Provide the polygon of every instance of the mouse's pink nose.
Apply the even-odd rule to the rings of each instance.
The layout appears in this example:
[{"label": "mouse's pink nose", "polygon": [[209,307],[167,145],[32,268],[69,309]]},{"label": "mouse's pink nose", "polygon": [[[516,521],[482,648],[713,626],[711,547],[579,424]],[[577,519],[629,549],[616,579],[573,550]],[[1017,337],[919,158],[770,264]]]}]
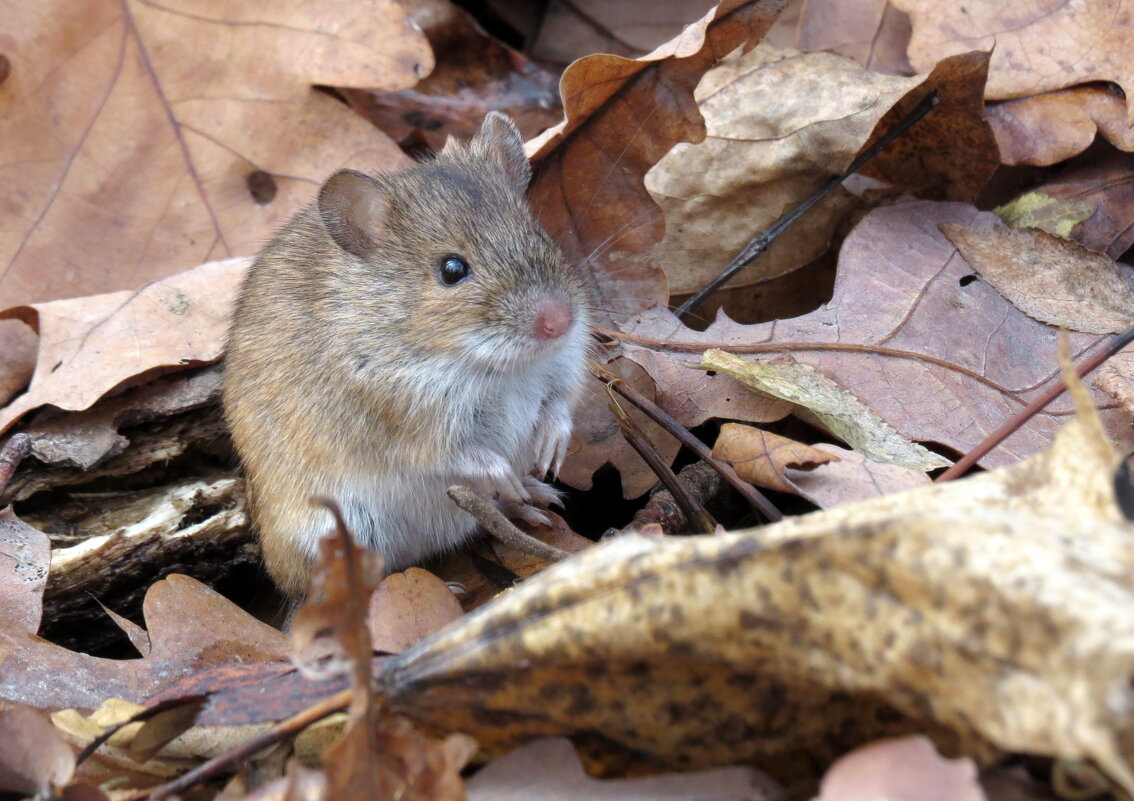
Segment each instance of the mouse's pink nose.
[{"label": "mouse's pink nose", "polygon": [[543,301],[538,304],[534,321],[534,332],[537,339],[556,339],[564,335],[570,328],[572,321],[572,312],[568,303],[558,300]]}]

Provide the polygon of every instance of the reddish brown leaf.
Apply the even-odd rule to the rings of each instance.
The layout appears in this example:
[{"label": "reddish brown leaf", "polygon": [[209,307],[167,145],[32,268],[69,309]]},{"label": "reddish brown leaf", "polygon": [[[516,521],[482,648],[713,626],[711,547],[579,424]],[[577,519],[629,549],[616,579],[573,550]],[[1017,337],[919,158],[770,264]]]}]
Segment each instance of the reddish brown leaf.
[{"label": "reddish brown leaf", "polygon": [[1087,163],[1071,167],[1039,189],[1056,199],[1081,201],[1097,206],[1095,213],[1072,230],[1071,237],[1089,249],[1105,254],[1113,259],[1118,259],[1134,245],[1134,155],[1110,151],[1097,158],[1089,158]]},{"label": "reddish brown leaf", "polygon": [[803,51],[831,51],[847,56],[872,71],[885,74],[906,75],[914,72],[906,55],[911,29],[908,15],[892,6],[887,0],[859,0],[853,4],[835,0],[808,0],[803,7],[792,46]]},{"label": "reddish brown leaf", "polygon": [[816,448],[836,456],[839,460],[808,470],[797,470],[790,467],[785,468],[784,475],[797,493],[821,508],[830,508],[852,502],[900,492],[928,485],[931,481],[924,471],[870,460],[857,452],[826,443],[819,443]]},{"label": "reddish brown leaf", "polygon": [[1127,126],[1125,98],[1106,86],[1088,85],[992,104],[987,107],[987,118],[995,134],[1003,163],[1010,165],[1023,164],[1045,166],[1063,161],[1084,151],[1100,133],[1114,146],[1125,151],[1134,150],[1134,129]]},{"label": "reddish brown leaf", "polygon": [[968,52],[945,58],[935,65],[924,83],[901,100],[881,119],[864,150],[893,127],[931,92],[937,91],[939,104],[927,116],[886,148],[862,170],[862,174],[887,181],[907,192],[923,197],[973,202],[999,166],[1000,158],[994,134],[984,117],[983,95],[990,54],[986,52]]},{"label": "reddish brown leaf", "polygon": [[98,658],[68,650],[45,641],[0,620],[0,699],[11,700],[40,708],[96,708],[105,698],[114,697],[139,703],[178,677],[192,675],[207,667],[231,663],[284,659],[288,652],[286,636],[256,620],[224,598],[187,576],[173,575],[151,586],[142,607],[153,647],[146,659],[120,660]]}]

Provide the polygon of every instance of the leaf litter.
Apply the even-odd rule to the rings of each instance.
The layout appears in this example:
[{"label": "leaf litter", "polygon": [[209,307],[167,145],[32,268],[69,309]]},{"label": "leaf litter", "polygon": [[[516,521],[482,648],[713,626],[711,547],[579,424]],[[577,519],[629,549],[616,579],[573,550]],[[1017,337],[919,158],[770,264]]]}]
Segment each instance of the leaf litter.
[{"label": "leaf litter", "polygon": [[[1103,434],[1129,431],[1129,362],[1120,355],[1101,375],[1097,419],[1080,387],[1076,417],[1067,401],[1055,403],[983,461],[996,471],[936,487],[921,472],[879,464],[827,442],[772,469],[782,487],[828,510],[754,530],[698,537],[627,536],[592,547],[561,517],[537,535],[582,555],[555,567],[486,542],[452,558],[465,584],[451,588],[423,570],[390,577],[370,600],[374,642],[402,654],[372,662],[362,639],[338,658],[354,675],[353,722],[337,750],[325,751],[342,721],[318,724],[327,772],[291,767],[255,797],[318,797],[331,778],[342,797],[366,796],[395,773],[426,796],[464,798],[459,770],[471,751],[467,739],[429,740],[436,734],[472,735],[492,755],[535,737],[568,735],[588,768],[608,775],[750,762],[785,780],[807,777],[855,746],[898,733],[924,732],[944,754],[966,754],[983,766],[1005,751],[1092,761],[1129,792],[1128,756],[1129,528],[1114,497],[1118,455]],[[972,270],[938,227],[962,226],[983,246],[1001,229],[982,193],[998,163],[1052,163],[1070,157],[1096,128],[1121,149],[1126,108],[1104,87],[1074,87],[988,105],[1012,78],[999,54],[970,53],[979,38],[960,31],[944,60],[924,56],[930,25],[917,3],[862,2],[832,15],[830,4],[815,0],[771,32],[778,48],[835,46],[867,70],[822,54],[753,48],[780,4],[729,3],[641,60],[589,55],[563,77],[565,123],[529,145],[537,172],[532,197],[548,228],[591,273],[608,338],[596,351],[603,363],[689,427],[725,419],[790,427],[791,403],[759,396],[732,378],[688,368],[711,346],[746,360],[773,358],[832,379],[908,440],[965,451],[1055,379],[1054,329],[1024,315]],[[4,587],[17,587],[17,569],[36,578],[4,594],[1,697],[46,709],[92,710],[114,696],[137,702],[165,692],[214,694],[199,711],[153,728],[159,742],[181,727],[282,719],[344,689],[345,676],[312,683],[290,669],[283,637],[182,576],[171,576],[151,589],[144,628],[122,621],[146,657],[132,660],[87,656],[37,638],[47,548],[8,510],[16,561],[0,576]],[[221,355],[228,292],[202,274],[192,302],[216,307],[207,325],[186,325],[155,307],[131,320],[114,313],[141,300],[131,293],[60,302],[79,323],[41,342],[38,383],[3,417],[35,434],[35,455],[72,471],[66,480],[31,465],[16,475],[20,512],[38,491],[102,471],[103,481],[155,468],[161,450],[125,466],[146,436],[129,426],[207,407],[209,393],[135,398],[123,388]],[[830,174],[934,89],[939,107],[867,171],[889,184],[860,182],[781,246],[774,270],[742,278],[755,294],[828,261],[835,281],[829,302],[794,319],[731,317],[731,298],[704,332],[679,323],[663,306],[731,256],[695,208],[682,222],[647,192],[647,172],[665,156],[673,178],[728,179],[751,196],[742,201],[717,184],[715,204],[742,212],[715,227],[738,242]],[[1055,230],[1117,260],[1129,239],[1119,157],[1041,185],[1055,200]],[[655,477],[621,441],[599,386],[586,402],[564,478],[583,488],[612,464],[628,498],[648,491]],[[759,123],[779,127],[782,158],[722,155],[701,171],[686,154]],[[681,793],[680,775],[651,790],[581,777],[563,743],[544,795],[556,798],[556,783],[594,793]],[[754,123],[722,122],[709,101],[743,91],[770,64],[780,69]],[[1105,288],[1073,245],[1031,232],[1014,232],[1075,255],[1070,299],[1129,294],[1119,282]],[[340,595],[322,612],[317,631],[361,632],[360,599]],[[885,742],[868,747],[882,779],[934,762],[926,745],[893,768]],[[865,84],[885,86],[855,125],[839,105]],[[8,315],[50,328],[53,303],[26,304]],[[532,781],[502,759],[481,772],[486,781]],[[679,447],[643,416],[640,423],[671,462]],[[901,798],[900,782],[875,790],[860,774],[840,796],[855,790]],[[240,526],[242,498],[221,491],[230,524]],[[368,670],[377,670],[380,696],[358,701]],[[811,95],[845,75],[847,88],[819,104]],[[402,760],[385,779],[373,772],[378,753]],[[528,580],[470,616],[460,616],[520,578]],[[152,518],[177,529],[185,516],[153,508]],[[701,73],[737,46],[741,48],[698,88]],[[1036,19],[1019,37],[1032,42],[1050,20]],[[158,337],[173,344],[166,352],[135,345]],[[767,172],[746,186],[743,172],[754,162]],[[1078,333],[1071,348],[1085,352],[1098,339]],[[1050,125],[1056,100],[1073,123]],[[1081,36],[1090,16],[1061,20]],[[797,183],[783,196],[772,192],[791,176]],[[701,201],[693,181],[678,194]],[[758,103],[738,93],[732,109]],[[678,248],[659,257],[662,240]]]}]

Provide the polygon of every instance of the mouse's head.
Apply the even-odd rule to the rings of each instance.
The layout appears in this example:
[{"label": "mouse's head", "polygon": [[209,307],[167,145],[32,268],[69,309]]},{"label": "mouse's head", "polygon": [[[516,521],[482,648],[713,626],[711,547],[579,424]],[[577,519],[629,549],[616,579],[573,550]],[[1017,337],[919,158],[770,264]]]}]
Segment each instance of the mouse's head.
[{"label": "mouse's head", "polygon": [[585,340],[588,317],[583,280],[533,216],[524,195],[531,175],[518,130],[509,118],[495,111],[487,116],[478,134],[466,144],[451,140],[436,158],[399,173],[371,176],[347,170],[332,175],[320,190],[318,205],[321,221],[337,247],[347,254],[348,274],[343,278],[357,285],[351,289],[361,308],[383,316],[380,330],[403,330],[419,353],[473,364],[493,372],[531,364]]}]

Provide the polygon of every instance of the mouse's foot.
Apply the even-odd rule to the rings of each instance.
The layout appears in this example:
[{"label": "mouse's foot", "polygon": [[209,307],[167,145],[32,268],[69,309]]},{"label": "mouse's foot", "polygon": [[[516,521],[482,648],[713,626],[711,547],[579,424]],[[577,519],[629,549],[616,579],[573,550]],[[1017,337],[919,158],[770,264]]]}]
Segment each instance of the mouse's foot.
[{"label": "mouse's foot", "polygon": [[547,402],[542,409],[536,423],[534,438],[535,470],[541,477],[550,474],[557,476],[566,456],[572,429],[572,418],[569,407],[563,401]]},{"label": "mouse's foot", "polygon": [[533,505],[521,503],[497,501],[497,507],[509,520],[520,520],[532,526],[551,526],[551,521],[545,512]]},{"label": "mouse's foot", "polygon": [[452,466],[452,472],[468,481],[476,490],[492,498],[498,498],[502,501],[520,504],[532,502],[532,498],[524,480],[517,473],[509,462],[501,455],[492,450],[480,449],[462,455]]},{"label": "mouse's foot", "polygon": [[546,507],[556,506],[561,509],[565,508],[562,499],[563,493],[532,475],[522,477],[521,482],[523,486],[527,491],[533,504]]},{"label": "mouse's foot", "polygon": [[497,506],[509,519],[520,520],[534,526],[550,526],[551,522],[547,515],[538,506],[548,507],[555,506],[563,509],[562,493],[553,487],[541,481],[534,476],[525,476],[521,480],[524,487],[528,492],[531,498],[531,503],[521,503],[498,501]]}]

